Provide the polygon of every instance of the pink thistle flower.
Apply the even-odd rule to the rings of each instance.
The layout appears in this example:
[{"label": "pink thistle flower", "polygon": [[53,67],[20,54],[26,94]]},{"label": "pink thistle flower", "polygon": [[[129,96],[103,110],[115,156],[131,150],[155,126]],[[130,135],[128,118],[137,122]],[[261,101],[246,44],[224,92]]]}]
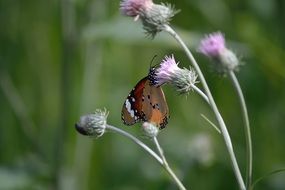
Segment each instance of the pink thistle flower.
[{"label": "pink thistle flower", "polygon": [[174,7],[169,4],[156,4],[151,0],[122,0],[120,4],[120,9],[123,15],[134,17],[135,22],[139,19],[141,20],[143,25],[143,29],[145,30],[147,35],[152,37],[153,39],[157,33],[161,32],[170,21],[173,16],[180,11],[174,10]]},{"label": "pink thistle flower", "polygon": [[120,9],[123,14],[127,16],[135,17],[135,19],[137,19],[141,13],[141,12],[145,11],[145,10],[150,8],[153,4],[152,0],[122,0],[120,4]]},{"label": "pink thistle flower", "polygon": [[171,56],[165,56],[160,65],[160,67],[156,68],[155,77],[154,75],[155,81],[155,85],[160,86],[166,83],[168,83],[172,85],[177,88],[178,91],[182,93],[186,93],[190,91],[197,82],[197,76],[196,72],[192,69],[188,69],[184,68],[182,69],[178,67],[178,62],[176,62],[173,55]]},{"label": "pink thistle flower", "polygon": [[205,38],[201,40],[198,50],[198,52],[199,52],[210,58],[213,62],[216,70],[220,73],[225,73],[229,71],[233,71],[238,69],[239,63],[239,61],[235,54],[230,50],[226,47],[224,35],[220,32],[216,32],[206,36]]},{"label": "pink thistle flower", "polygon": [[205,55],[209,57],[218,57],[221,53],[226,48],[225,44],[225,40],[224,36],[221,32],[218,32],[207,35],[204,39],[202,39],[199,46],[198,51]]},{"label": "pink thistle flower", "polygon": [[172,79],[173,75],[180,69],[178,66],[179,61],[177,64],[176,62],[173,55],[171,57],[169,56],[165,56],[165,57],[162,61],[159,68],[157,68],[156,73],[156,77],[157,85],[159,86],[165,83],[169,83]]}]

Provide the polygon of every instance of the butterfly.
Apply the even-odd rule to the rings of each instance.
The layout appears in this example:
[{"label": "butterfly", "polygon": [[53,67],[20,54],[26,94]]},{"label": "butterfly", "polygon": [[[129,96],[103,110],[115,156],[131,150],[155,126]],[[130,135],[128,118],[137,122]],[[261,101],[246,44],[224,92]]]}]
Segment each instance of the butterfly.
[{"label": "butterfly", "polygon": [[122,112],[122,120],[124,124],[128,125],[132,125],[138,122],[149,122],[155,125],[161,129],[165,128],[168,122],[169,115],[169,111],[168,107],[163,90],[160,86],[155,86],[155,67],[151,67],[148,75],[139,81],[131,91],[127,97],[123,105]]}]

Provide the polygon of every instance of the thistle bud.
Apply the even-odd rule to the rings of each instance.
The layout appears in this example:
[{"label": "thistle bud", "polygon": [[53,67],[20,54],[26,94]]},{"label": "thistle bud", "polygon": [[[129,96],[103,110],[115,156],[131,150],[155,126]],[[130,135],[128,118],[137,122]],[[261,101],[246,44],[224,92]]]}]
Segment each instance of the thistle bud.
[{"label": "thistle bud", "polygon": [[106,122],[108,114],[109,113],[105,110],[103,111],[98,109],[93,113],[81,116],[79,122],[78,121],[75,125],[76,130],[81,134],[83,135],[99,137],[103,135],[105,131],[106,127]]},{"label": "thistle bud", "polygon": [[144,135],[150,138],[156,137],[157,136],[159,132],[159,128],[151,123],[147,122],[144,122],[142,125],[142,130],[143,128]]}]

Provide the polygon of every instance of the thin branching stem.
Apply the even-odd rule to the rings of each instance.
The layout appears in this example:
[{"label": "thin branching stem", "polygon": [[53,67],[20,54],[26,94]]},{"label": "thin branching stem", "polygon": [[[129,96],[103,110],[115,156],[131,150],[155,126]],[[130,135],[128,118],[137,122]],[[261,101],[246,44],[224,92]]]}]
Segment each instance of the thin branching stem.
[{"label": "thin branching stem", "polygon": [[163,160],[151,149],[144,143],[137,138],[132,135],[129,133],[123,130],[113,126],[109,125],[107,125],[106,128],[107,129],[111,130],[109,131],[114,131],[130,139],[145,150],[147,152],[159,162],[159,164],[163,165]]},{"label": "thin branching stem", "polygon": [[153,140],[159,153],[161,158],[162,158],[163,164],[162,164],[165,169],[170,175],[172,177],[179,188],[181,190],[186,190],[186,189],[182,183],[179,179],[175,174],[171,168],[170,168],[168,163],[165,157],[162,149],[156,137],[154,137]]},{"label": "thin branching stem", "polygon": [[123,130],[116,127],[110,125],[106,125],[106,129],[110,131],[112,131],[122,135],[130,139],[135,143],[145,150],[148,153],[159,162],[160,165],[163,166],[170,175],[173,178],[180,190],[186,190],[186,189],[181,182],[177,177],[169,166],[167,162],[163,153],[162,149],[159,144],[156,137],[154,137],[154,141],[159,153],[159,155],[156,153],[144,143],[129,133]]},{"label": "thin branching stem", "polygon": [[21,124],[20,126],[23,132],[31,143],[34,144],[38,144],[36,139],[35,126],[34,122],[32,120],[29,116],[28,112],[27,107],[24,102],[12,80],[10,76],[7,72],[1,71],[0,72],[0,88],[3,92],[11,106],[11,107],[15,113],[15,114],[19,120],[20,120]]},{"label": "thin branching stem", "polygon": [[283,173],[285,172],[285,168],[280,168],[282,169],[279,169],[272,171],[269,173],[261,177],[260,177],[253,182],[249,188],[249,190],[253,190],[260,181],[261,183],[261,181],[266,179],[267,178],[271,177],[276,174],[283,172]]},{"label": "thin branching stem", "polygon": [[209,105],[209,100],[206,94],[200,89],[195,85],[194,84],[192,85],[191,86],[196,93],[198,93]]},{"label": "thin branching stem", "polygon": [[177,33],[168,25],[164,25],[164,31],[165,31],[175,38],[177,41],[182,47],[197,73],[202,85],[209,100],[209,104],[215,115],[220,127],[225,144],[229,154],[234,172],[240,189],[245,190],[245,186],[235,155],[229,134],[226,126],[220,114],[207,83],[201,70],[199,66],[191,52],[183,41]]},{"label": "thin branching stem", "polygon": [[203,118],[217,131],[220,135],[221,133],[221,132],[219,128],[209,119],[204,115],[202,114],[200,114],[202,118]]},{"label": "thin branching stem", "polygon": [[[195,85],[193,83],[191,86],[196,93],[198,93],[209,105],[209,100],[206,94]],[[210,125],[213,126],[216,131],[221,134],[221,132],[219,128],[212,122],[202,114],[200,115],[208,122],[209,122]]]},{"label": "thin branching stem", "polygon": [[241,88],[234,72],[232,71],[231,70],[228,74],[234,87],[239,99],[239,101],[241,108],[244,126],[245,135],[246,139],[246,185],[247,189],[249,189],[251,185],[252,177],[252,147],[251,132],[250,127],[248,114],[246,105],[245,101]]},{"label": "thin branching stem", "polygon": [[[192,84],[191,86],[193,90],[201,96],[206,102],[207,103],[209,104],[209,100],[207,96],[201,89],[196,86],[197,85]],[[219,128],[212,122],[202,114],[200,115],[208,122],[209,122],[210,125],[213,126],[216,131],[221,134],[221,132]]]}]

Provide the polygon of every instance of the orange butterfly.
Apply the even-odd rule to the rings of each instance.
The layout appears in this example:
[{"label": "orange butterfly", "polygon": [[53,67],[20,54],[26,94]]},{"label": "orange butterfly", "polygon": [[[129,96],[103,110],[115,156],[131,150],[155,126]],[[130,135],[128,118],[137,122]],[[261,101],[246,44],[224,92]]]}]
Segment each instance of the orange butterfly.
[{"label": "orange butterfly", "polygon": [[132,125],[140,121],[145,122],[149,122],[155,125],[161,129],[167,125],[169,116],[169,111],[165,96],[161,87],[155,85],[155,69],[156,68],[152,67],[149,72],[148,76],[145,77],[139,81],[136,85],[131,91],[125,101],[122,110],[122,119],[125,125]]}]

